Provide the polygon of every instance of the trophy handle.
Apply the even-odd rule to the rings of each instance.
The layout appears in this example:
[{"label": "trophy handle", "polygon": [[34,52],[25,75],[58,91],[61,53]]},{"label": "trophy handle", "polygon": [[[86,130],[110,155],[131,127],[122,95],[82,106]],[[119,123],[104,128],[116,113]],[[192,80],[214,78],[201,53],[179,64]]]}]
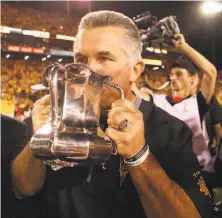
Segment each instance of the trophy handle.
[{"label": "trophy handle", "polygon": [[117,84],[109,82],[110,83],[106,83],[106,85],[110,86],[116,89],[120,92],[121,96],[121,99],[124,99],[125,98],[123,89],[121,88],[119,84]]},{"label": "trophy handle", "polygon": [[50,111],[51,119],[51,124],[54,131],[57,132],[61,126],[61,119],[63,111],[64,98],[65,88],[64,81],[65,77],[64,72],[59,69],[53,68],[51,72],[50,78],[49,87],[51,102],[51,113]]},{"label": "trophy handle", "polygon": [[[124,99],[125,98],[123,89],[121,88],[119,84],[117,84],[109,82],[110,83],[106,83],[106,85],[110,86],[116,89],[120,92],[121,98],[122,99]],[[112,154],[115,155],[117,154],[117,146],[115,141],[110,138],[109,138],[111,141],[113,145],[113,150]]]}]

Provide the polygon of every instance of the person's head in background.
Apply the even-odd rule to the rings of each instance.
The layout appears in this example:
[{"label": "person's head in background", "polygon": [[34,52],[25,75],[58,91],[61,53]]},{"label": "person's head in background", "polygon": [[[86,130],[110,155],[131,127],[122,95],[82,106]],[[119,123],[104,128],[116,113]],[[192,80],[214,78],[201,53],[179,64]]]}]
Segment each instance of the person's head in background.
[{"label": "person's head in background", "polygon": [[[102,75],[109,75],[113,77],[112,83],[118,83],[124,91],[125,96],[129,101],[134,99],[131,89],[131,84],[136,81],[142,72],[143,72],[144,66],[141,55],[142,49],[142,45],[139,31],[133,21],[128,17],[120,13],[111,11],[98,11],[89,13],[82,18],[78,29],[78,33],[74,45],[74,62],[82,64],[88,67],[92,70]],[[103,109],[107,109],[111,107],[112,102],[120,98],[119,92],[112,88],[106,88],[102,94],[101,105]]]},{"label": "person's head in background", "polygon": [[184,57],[179,57],[174,63],[172,66],[170,73],[170,77],[171,85],[172,96],[175,97],[185,98],[196,93],[199,80],[197,73],[197,69],[195,67],[193,63]]},{"label": "person's head in background", "polygon": [[29,98],[33,103],[44,96],[48,94],[49,94],[49,89],[47,87],[40,83],[41,84],[36,84],[31,86],[30,89],[31,87],[31,92],[29,96]]},{"label": "person's head in background", "polygon": [[22,90],[20,93],[16,94],[15,98],[16,102],[17,105],[21,104],[25,104],[27,98],[27,94],[26,94],[25,90]]}]

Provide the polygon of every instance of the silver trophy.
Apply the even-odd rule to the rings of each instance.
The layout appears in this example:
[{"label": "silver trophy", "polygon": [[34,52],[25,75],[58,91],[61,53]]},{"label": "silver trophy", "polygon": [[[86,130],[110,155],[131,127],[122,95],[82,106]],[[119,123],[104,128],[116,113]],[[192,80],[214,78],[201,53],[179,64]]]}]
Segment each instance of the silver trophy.
[{"label": "silver trophy", "polygon": [[67,167],[72,167],[78,164],[87,163],[87,164],[98,163],[104,163],[110,158],[112,154],[116,154],[117,150],[115,142],[108,138],[101,129],[99,123],[101,109],[100,104],[101,97],[104,86],[111,86],[119,91],[123,100],[124,96],[123,91],[118,84],[111,83],[112,77],[110,76],[104,76],[94,72],[82,65],[76,64],[69,64],[63,67],[64,66],[56,64],[47,69],[47,78],[51,100],[51,110],[49,118],[46,124],[33,135],[30,144],[31,149],[35,157],[44,160],[45,164],[50,165],[54,171],[69,166]]}]

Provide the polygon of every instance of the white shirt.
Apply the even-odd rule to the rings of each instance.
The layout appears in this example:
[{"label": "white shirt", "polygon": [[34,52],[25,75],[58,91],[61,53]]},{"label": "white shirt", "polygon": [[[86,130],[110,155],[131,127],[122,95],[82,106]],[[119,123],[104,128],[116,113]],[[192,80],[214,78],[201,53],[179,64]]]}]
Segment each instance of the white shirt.
[{"label": "white shirt", "polygon": [[204,119],[202,123],[202,129],[201,127],[201,123],[197,99],[197,95],[196,94],[180,102],[173,105],[170,104],[167,99],[165,95],[153,95],[153,100],[156,106],[160,107],[161,108],[170,114],[185,122],[189,127],[192,130],[193,134],[192,141],[193,139],[193,147],[192,147],[194,152],[197,156],[197,158],[201,166],[207,166],[211,161],[211,156],[208,147],[209,139]]}]

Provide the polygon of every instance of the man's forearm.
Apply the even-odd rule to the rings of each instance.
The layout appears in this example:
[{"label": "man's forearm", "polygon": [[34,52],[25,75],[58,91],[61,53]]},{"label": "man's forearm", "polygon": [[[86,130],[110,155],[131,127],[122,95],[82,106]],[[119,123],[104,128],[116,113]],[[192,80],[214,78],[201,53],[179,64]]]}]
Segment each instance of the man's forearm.
[{"label": "man's forearm", "polygon": [[33,157],[29,144],[28,144],[18,156],[14,159],[12,163],[11,170],[12,175],[11,176],[13,190],[17,198],[24,198],[28,196],[32,196],[36,194],[42,187],[44,183],[45,179],[45,176],[46,168],[43,162]]},{"label": "man's forearm", "polygon": [[144,209],[146,213],[147,217],[158,218],[167,218],[178,217],[183,218],[187,217],[192,218],[196,218],[200,217],[199,213],[193,203],[189,197],[180,186],[171,180],[169,178],[159,164],[153,155],[150,153],[146,160],[140,165],[135,167],[128,167],[130,173],[136,187]]},{"label": "man's forearm", "polygon": [[201,54],[193,48],[187,44],[186,43],[183,47],[182,51],[202,72],[208,76],[215,76],[216,78],[217,72],[217,71],[214,65],[209,61]]}]

